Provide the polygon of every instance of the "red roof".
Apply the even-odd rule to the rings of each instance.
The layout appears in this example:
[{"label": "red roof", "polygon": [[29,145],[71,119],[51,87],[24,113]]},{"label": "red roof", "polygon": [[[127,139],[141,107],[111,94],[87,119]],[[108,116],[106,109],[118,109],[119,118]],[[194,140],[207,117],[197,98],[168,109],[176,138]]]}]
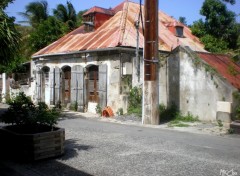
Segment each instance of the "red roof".
[{"label": "red roof", "polygon": [[113,16],[115,13],[112,9],[107,9],[95,6],[91,8],[89,10],[83,14],[83,16],[85,16],[92,13],[101,13],[111,15]]},{"label": "red roof", "polygon": [[[138,20],[138,16],[140,11],[140,6],[136,3],[125,1],[114,8],[115,14],[100,27],[96,30],[94,32],[86,33],[83,32],[83,26],[66,35],[60,39],[39,51],[32,56],[37,57],[41,55],[52,55],[61,53],[61,54],[86,50],[92,50],[122,46],[125,47],[136,47],[136,38],[137,34],[136,29],[134,23]],[[203,45],[198,38],[193,35],[190,30],[187,26],[183,26],[184,30],[184,37],[176,37],[169,29],[166,25],[167,24],[175,23],[177,21],[160,10],[159,12],[159,50],[170,51],[180,45],[183,46],[187,46],[194,51],[200,51],[205,52]],[[144,38],[142,34],[142,27],[140,23],[139,47],[143,49]],[[101,11],[99,10],[104,8],[95,7],[91,9],[86,13],[94,12],[94,10]],[[144,12],[144,9],[141,10]]]},{"label": "red roof", "polygon": [[213,54],[209,53],[197,52],[198,56],[215,69],[216,69],[218,73],[224,77],[228,82],[236,88],[240,90],[240,66],[236,64],[231,60],[230,56],[221,54]]}]

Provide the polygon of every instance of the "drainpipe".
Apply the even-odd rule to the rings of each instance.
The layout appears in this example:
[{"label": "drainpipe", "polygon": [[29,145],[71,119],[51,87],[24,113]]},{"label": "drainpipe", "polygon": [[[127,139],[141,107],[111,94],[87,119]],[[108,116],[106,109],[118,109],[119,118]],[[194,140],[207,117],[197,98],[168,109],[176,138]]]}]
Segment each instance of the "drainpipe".
[{"label": "drainpipe", "polygon": [[55,67],[53,70],[53,105],[55,105]]},{"label": "drainpipe", "polygon": [[136,54],[137,64],[137,68],[138,82],[140,81],[140,64],[139,49],[139,22],[138,19],[135,23],[136,30],[137,34],[136,41]]}]

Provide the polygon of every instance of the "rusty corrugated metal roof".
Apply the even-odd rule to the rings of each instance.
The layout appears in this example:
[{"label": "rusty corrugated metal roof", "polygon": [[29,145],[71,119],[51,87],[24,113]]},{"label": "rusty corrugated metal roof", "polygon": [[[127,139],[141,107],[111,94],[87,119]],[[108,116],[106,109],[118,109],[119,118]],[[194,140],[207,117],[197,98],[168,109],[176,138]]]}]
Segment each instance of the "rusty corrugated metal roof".
[{"label": "rusty corrugated metal roof", "polygon": [[215,69],[221,75],[232,85],[236,88],[240,90],[240,66],[236,64],[231,60],[230,56],[221,54],[213,54],[209,53],[197,52],[198,56],[202,59],[208,64]]},{"label": "rusty corrugated metal roof", "polygon": [[[86,50],[92,50],[108,48],[116,47],[120,46],[127,47],[136,47],[136,39],[137,33],[134,24],[138,19],[140,8],[139,4],[125,1],[114,8],[113,9],[115,12],[114,16],[108,20],[100,27],[96,31],[88,33],[84,33],[83,26],[82,26],[75,30],[53,43],[34,54],[33,57],[37,57],[41,55],[50,55],[81,51]],[[180,38],[175,36],[168,28],[166,25],[167,24],[176,22],[176,20],[159,10],[159,49],[165,51],[170,51],[180,45],[190,47],[194,51],[200,51],[205,52],[203,44],[199,40],[198,38],[192,35],[190,29],[186,26],[184,26],[184,37]],[[142,32],[142,27],[140,24],[140,35],[139,44],[140,48],[143,48],[144,38]],[[144,12],[144,8],[142,11]]]},{"label": "rusty corrugated metal roof", "polygon": [[89,10],[83,14],[83,16],[85,16],[92,13],[101,13],[110,15],[114,15],[115,14],[114,10],[110,9],[106,9],[101,7],[95,6],[91,8]]}]

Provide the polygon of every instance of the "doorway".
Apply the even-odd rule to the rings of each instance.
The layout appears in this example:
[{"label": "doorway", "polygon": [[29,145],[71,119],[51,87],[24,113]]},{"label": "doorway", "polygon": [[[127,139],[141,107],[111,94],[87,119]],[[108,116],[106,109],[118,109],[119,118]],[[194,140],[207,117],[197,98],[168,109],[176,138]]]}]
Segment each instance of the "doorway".
[{"label": "doorway", "polygon": [[94,65],[93,65],[88,68],[88,92],[87,90],[88,94],[88,100],[89,102],[98,103],[99,99],[99,91],[98,93],[99,85],[99,81],[98,74],[99,76],[98,70],[98,66]]},{"label": "doorway", "polygon": [[43,102],[48,102],[49,96],[49,74],[50,68],[46,66],[44,66],[41,70],[41,75],[42,73],[41,78],[41,99],[39,99]]},{"label": "doorway", "polygon": [[62,102],[65,106],[66,105],[69,103],[70,103],[71,87],[71,67],[69,66],[64,66],[62,69]]}]

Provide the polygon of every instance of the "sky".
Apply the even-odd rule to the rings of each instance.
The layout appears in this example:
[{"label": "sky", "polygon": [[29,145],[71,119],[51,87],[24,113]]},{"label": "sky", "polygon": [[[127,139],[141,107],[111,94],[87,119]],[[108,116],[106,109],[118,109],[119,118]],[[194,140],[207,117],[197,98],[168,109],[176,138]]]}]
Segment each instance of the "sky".
[{"label": "sky", "polygon": [[[185,17],[188,25],[192,24],[193,22],[198,20],[203,17],[199,14],[199,12],[204,1],[205,0],[159,0],[159,9],[178,20],[180,16]],[[100,6],[98,7],[108,8],[117,6],[119,4],[125,0],[70,0],[70,1],[73,5],[77,13],[78,12],[82,10],[88,9],[94,6]],[[24,12],[25,10],[25,6],[31,2],[36,1],[38,0],[15,0],[14,2],[7,7],[5,11],[9,16],[13,16],[16,17],[16,22],[23,21],[25,20],[19,15],[18,16],[18,12]],[[52,14],[52,9],[56,8],[57,4],[61,4],[59,3],[66,4],[66,0],[47,0],[49,8],[49,13]],[[237,3],[233,6],[229,4],[228,8],[233,11],[237,14],[240,14],[240,1],[238,0],[237,1]],[[139,3],[139,0],[132,0],[130,1]],[[238,16],[237,21],[240,22],[240,16]],[[144,0],[142,0],[142,3],[144,3]]]}]

